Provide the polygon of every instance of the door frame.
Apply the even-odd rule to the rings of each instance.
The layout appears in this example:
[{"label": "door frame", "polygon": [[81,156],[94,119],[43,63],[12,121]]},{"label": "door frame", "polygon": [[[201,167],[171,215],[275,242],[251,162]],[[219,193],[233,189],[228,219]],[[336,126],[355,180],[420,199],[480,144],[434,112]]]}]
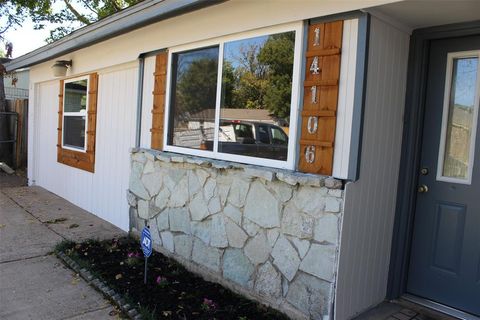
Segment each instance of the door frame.
[{"label": "door frame", "polygon": [[477,21],[432,27],[414,30],[411,36],[407,77],[407,84],[405,104],[404,123],[401,152],[401,159],[397,192],[396,208],[392,241],[387,294],[386,299],[396,299],[406,293],[406,286],[407,280],[416,203],[418,178],[418,174],[420,167],[420,159],[422,144],[422,136],[425,106],[426,84],[431,41],[434,40],[480,34],[480,20]]}]

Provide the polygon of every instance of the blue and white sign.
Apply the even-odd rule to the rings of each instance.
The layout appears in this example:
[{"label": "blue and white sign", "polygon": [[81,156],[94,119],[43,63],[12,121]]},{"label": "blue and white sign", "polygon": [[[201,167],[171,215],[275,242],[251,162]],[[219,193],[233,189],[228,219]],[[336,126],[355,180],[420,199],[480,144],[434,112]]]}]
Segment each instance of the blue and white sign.
[{"label": "blue and white sign", "polygon": [[151,235],[149,229],[150,228],[144,227],[142,231],[141,238],[141,247],[144,254],[144,256],[148,258],[152,253],[152,244]]}]

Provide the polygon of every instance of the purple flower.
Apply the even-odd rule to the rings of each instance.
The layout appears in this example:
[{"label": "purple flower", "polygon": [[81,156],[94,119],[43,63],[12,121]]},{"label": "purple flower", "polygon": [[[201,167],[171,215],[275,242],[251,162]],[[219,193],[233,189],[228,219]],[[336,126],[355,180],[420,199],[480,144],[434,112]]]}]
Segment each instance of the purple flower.
[{"label": "purple flower", "polygon": [[129,252],[128,254],[128,258],[139,258],[141,255],[137,252]]},{"label": "purple flower", "polygon": [[217,307],[216,303],[211,300],[207,298],[204,298],[202,305],[201,304],[202,309],[207,310],[215,310]]},{"label": "purple flower", "polygon": [[159,275],[158,277],[157,275],[156,282],[160,287],[164,287],[168,285],[168,279]]}]

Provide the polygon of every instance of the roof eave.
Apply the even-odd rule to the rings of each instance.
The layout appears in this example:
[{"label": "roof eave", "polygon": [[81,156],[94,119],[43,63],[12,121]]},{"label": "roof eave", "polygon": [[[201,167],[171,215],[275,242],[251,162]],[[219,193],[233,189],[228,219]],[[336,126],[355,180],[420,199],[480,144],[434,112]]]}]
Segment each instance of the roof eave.
[{"label": "roof eave", "polygon": [[103,19],[91,25],[84,27],[57,41],[53,42],[13,60],[4,65],[8,71],[15,70],[21,68],[27,67],[41,63],[114,37],[126,33],[153,23],[210,6],[224,2],[229,0],[170,0],[154,1],[146,1]]}]

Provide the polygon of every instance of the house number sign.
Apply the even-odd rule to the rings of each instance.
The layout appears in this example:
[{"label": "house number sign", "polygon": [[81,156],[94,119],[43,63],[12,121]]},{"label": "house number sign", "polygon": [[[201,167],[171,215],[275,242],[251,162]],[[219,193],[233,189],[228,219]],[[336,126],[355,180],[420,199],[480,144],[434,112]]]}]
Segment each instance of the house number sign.
[{"label": "house number sign", "polygon": [[315,75],[318,75],[320,70],[319,65],[318,56],[315,56],[310,66],[310,72]]},{"label": "house number sign", "polygon": [[313,86],[310,88],[311,92],[311,103],[313,104],[317,104],[317,86]]},{"label": "house number sign", "polygon": [[310,146],[312,145],[308,146],[307,146],[305,150],[305,159],[307,163],[311,164],[315,162],[315,146]]},{"label": "house number sign", "polygon": [[314,39],[313,46],[318,46],[320,43],[320,27],[319,29],[318,27],[314,29]]},{"label": "house number sign", "polygon": [[307,124],[307,129],[309,134],[313,134],[317,132],[318,128],[318,117],[314,116],[310,116],[308,119]]},{"label": "house number sign", "polygon": [[333,171],[333,159],[335,140],[335,134],[337,118],[338,97],[340,78],[341,55],[343,39],[343,20],[324,22],[311,22],[308,28],[307,44],[304,53],[304,61],[303,70],[304,74],[303,91],[303,107],[301,111],[301,132],[298,169],[302,172],[318,174],[331,175]]}]

